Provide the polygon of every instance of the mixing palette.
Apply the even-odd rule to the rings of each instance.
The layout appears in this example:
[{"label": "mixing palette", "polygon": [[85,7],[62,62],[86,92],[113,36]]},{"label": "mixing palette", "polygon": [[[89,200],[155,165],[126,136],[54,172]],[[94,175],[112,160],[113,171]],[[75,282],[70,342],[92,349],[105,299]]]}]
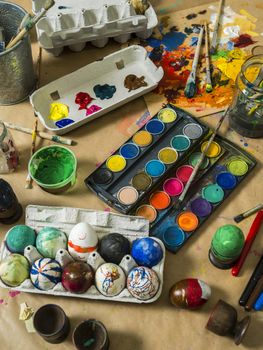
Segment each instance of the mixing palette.
[{"label": "mixing palette", "polygon": [[[201,124],[184,111],[171,105],[166,105],[162,110],[149,121],[85,180],[86,185],[90,188],[105,202],[119,211],[125,214],[137,210],[137,215],[145,216],[153,222],[158,214],[152,205],[140,206],[148,196],[159,184],[164,183],[164,191],[153,198],[152,201],[160,200],[159,206],[164,207],[170,205],[170,197],[179,195],[183,189],[185,179],[193,168],[191,166],[185,167],[178,170],[178,174],[179,178],[171,178],[165,182],[170,173],[175,176],[174,170],[177,165],[182,164],[188,156],[189,152],[191,153],[199,146],[200,142],[208,133],[209,129]],[[194,154],[190,164],[194,165],[200,154]]]}]

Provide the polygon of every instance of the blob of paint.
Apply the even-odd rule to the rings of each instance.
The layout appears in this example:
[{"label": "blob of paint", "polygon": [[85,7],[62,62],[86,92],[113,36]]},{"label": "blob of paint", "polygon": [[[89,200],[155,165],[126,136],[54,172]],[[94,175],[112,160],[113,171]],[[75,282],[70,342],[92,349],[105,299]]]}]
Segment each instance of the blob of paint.
[{"label": "blob of paint", "polygon": [[181,229],[185,231],[185,232],[189,232],[194,231],[197,227],[199,223],[198,217],[193,213],[190,211],[187,211],[180,213],[177,218],[177,223]]},{"label": "blob of paint", "polygon": [[113,155],[107,159],[106,165],[108,169],[114,172],[119,172],[123,170],[126,166],[126,162],[125,158],[119,155]]},{"label": "blob of paint", "polygon": [[162,191],[157,191],[152,194],[149,201],[150,203],[155,209],[160,210],[166,209],[170,204],[171,200],[169,196],[166,192]]},{"label": "blob of paint", "polygon": [[185,241],[186,237],[185,233],[178,225],[174,225],[174,226],[169,227],[164,231],[163,236],[163,240],[166,246],[171,247],[175,247],[179,246]]},{"label": "blob of paint", "polygon": [[[217,142],[213,141],[212,142],[210,146],[206,152],[206,156],[210,158],[218,157],[221,152],[221,147]],[[203,153],[209,141],[206,141],[202,143],[201,148],[201,150]]]},{"label": "blob of paint", "polygon": [[177,196],[181,194],[184,188],[184,186],[182,182],[179,179],[175,178],[169,178],[171,179],[167,179],[164,183],[163,188],[166,193],[171,196]]},{"label": "blob of paint", "polygon": [[241,176],[245,175],[248,171],[248,164],[242,159],[233,159],[227,164],[227,168],[230,173],[236,176]]},{"label": "blob of paint", "polygon": [[178,151],[183,151],[187,150],[190,146],[191,142],[190,142],[189,138],[183,135],[177,135],[173,137],[171,141],[171,146]]},{"label": "blob of paint", "polygon": [[74,120],[67,118],[60,120],[55,123],[55,124],[58,128],[62,128],[75,122],[74,121]]},{"label": "blob of paint", "polygon": [[236,186],[237,182],[237,180],[235,176],[228,172],[223,172],[219,174],[218,174],[216,178],[216,181],[219,186],[226,190],[228,190],[232,189]]},{"label": "blob of paint", "polygon": [[165,164],[171,164],[175,162],[177,160],[178,156],[177,151],[175,149],[168,147],[161,149],[158,154],[158,156],[159,160]]},{"label": "blob of paint", "polygon": [[58,121],[59,120],[67,117],[69,113],[69,109],[67,105],[61,103],[55,102],[50,104],[50,113],[48,118],[54,121]]},{"label": "blob of paint", "polygon": [[184,183],[184,184],[187,183],[193,171],[193,167],[188,165],[184,165],[180,167],[179,167],[176,172],[176,177]]},{"label": "blob of paint", "polygon": [[132,159],[136,158],[139,154],[140,150],[138,146],[136,144],[132,143],[129,143],[125,144],[120,148],[120,152],[121,156],[122,156],[126,159]]},{"label": "blob of paint", "polygon": [[165,127],[163,123],[159,120],[153,119],[155,120],[151,120],[146,124],[145,129],[153,135],[157,135],[162,133]]},{"label": "blob of paint", "polygon": [[150,205],[141,205],[136,211],[136,215],[139,216],[143,217],[148,220],[149,220],[150,223],[154,222],[157,216],[157,213],[155,208]]},{"label": "blob of paint", "polygon": [[222,201],[224,197],[224,192],[222,188],[217,184],[212,184],[205,186],[202,190],[202,197],[211,203],[215,204]]},{"label": "blob of paint", "polygon": [[133,187],[129,186],[125,186],[118,191],[117,197],[120,203],[124,204],[125,205],[129,205],[133,204],[137,201],[138,197],[138,193],[136,189]]},{"label": "blob of paint", "polygon": [[[193,167],[195,167],[197,164],[202,155],[202,153],[200,152],[196,152],[192,154],[191,155],[189,158],[189,164]],[[209,159],[205,157],[202,163],[201,164],[200,169],[202,170],[206,168],[209,164]]]},{"label": "blob of paint", "polygon": [[126,77],[124,81],[124,85],[126,89],[127,88],[129,92],[133,90],[135,90],[141,87],[144,87],[148,85],[146,81],[145,83],[145,77],[143,76],[139,77],[135,76],[137,75],[131,74],[127,76]]},{"label": "blob of paint", "polygon": [[165,109],[161,109],[158,114],[158,119],[164,123],[169,123],[173,122],[177,119],[177,115],[175,111],[173,109],[169,108],[163,108]]},{"label": "blob of paint", "polygon": [[94,86],[93,90],[97,98],[100,98],[101,100],[108,99],[112,98],[116,91],[116,87],[113,85],[103,84],[105,85],[96,84],[98,85]]},{"label": "blob of paint", "polygon": [[158,177],[164,174],[165,170],[165,166],[161,161],[157,160],[152,160],[148,162],[145,167],[145,172],[152,177]]},{"label": "blob of paint", "polygon": [[192,201],[190,205],[191,209],[192,212],[196,215],[200,217],[205,217],[211,214],[213,208],[212,207],[211,203],[207,201],[207,200],[200,197]]},{"label": "blob of paint", "polygon": [[86,109],[86,116],[92,115],[94,113],[102,109],[102,107],[96,105],[92,105]]},{"label": "blob of paint", "polygon": [[136,190],[141,191],[148,189],[151,185],[152,183],[152,179],[146,173],[142,172],[135,175],[132,179],[132,185]]},{"label": "blob of paint", "polygon": [[151,144],[152,142],[153,137],[152,136],[148,131],[142,130],[138,132],[133,136],[133,142],[139,146],[144,147],[145,147]]},{"label": "blob of paint", "polygon": [[191,124],[187,124],[183,129],[183,134],[188,137],[188,138],[193,140],[201,137],[203,133],[203,130],[201,126],[195,123],[189,123]]}]

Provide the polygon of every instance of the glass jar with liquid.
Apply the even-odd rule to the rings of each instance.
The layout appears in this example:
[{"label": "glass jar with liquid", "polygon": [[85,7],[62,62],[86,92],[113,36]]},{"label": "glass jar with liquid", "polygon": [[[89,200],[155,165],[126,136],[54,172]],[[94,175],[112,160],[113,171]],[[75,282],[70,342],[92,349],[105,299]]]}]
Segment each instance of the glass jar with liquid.
[{"label": "glass jar with liquid", "polygon": [[0,122],[0,174],[3,174],[11,172],[15,170],[15,169],[18,165],[18,153],[15,147],[13,139],[11,134],[3,122]]},{"label": "glass jar with liquid", "polygon": [[251,56],[244,62],[238,75],[236,81],[236,88],[232,104],[230,108],[229,117],[230,126],[241,135],[253,138],[263,137],[263,54]]}]

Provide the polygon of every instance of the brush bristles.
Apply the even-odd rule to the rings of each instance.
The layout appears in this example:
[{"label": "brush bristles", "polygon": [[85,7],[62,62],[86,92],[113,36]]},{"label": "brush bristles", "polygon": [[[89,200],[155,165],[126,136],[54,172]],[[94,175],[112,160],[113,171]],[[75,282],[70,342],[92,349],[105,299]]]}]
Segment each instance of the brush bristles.
[{"label": "brush bristles", "polygon": [[243,215],[244,214],[241,214],[239,215],[235,217],[234,216],[234,221],[237,223],[241,222],[244,218]]},{"label": "brush bristles", "polygon": [[185,88],[184,93],[187,98],[191,98],[194,97],[194,96],[196,92],[196,86],[194,82],[191,82],[187,84]]},{"label": "brush bristles", "polygon": [[212,92],[213,88],[211,84],[207,84],[206,87],[206,92],[208,93]]}]

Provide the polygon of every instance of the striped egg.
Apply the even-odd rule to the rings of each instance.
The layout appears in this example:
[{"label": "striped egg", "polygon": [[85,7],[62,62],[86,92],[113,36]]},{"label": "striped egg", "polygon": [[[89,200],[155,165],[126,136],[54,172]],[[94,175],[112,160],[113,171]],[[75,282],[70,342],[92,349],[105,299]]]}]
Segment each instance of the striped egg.
[{"label": "striped egg", "polygon": [[55,285],[61,281],[61,277],[62,271],[61,267],[58,262],[52,259],[48,258],[42,258],[35,261],[31,268],[30,275],[31,280],[34,286],[39,289],[42,290],[48,290],[53,289]]}]

